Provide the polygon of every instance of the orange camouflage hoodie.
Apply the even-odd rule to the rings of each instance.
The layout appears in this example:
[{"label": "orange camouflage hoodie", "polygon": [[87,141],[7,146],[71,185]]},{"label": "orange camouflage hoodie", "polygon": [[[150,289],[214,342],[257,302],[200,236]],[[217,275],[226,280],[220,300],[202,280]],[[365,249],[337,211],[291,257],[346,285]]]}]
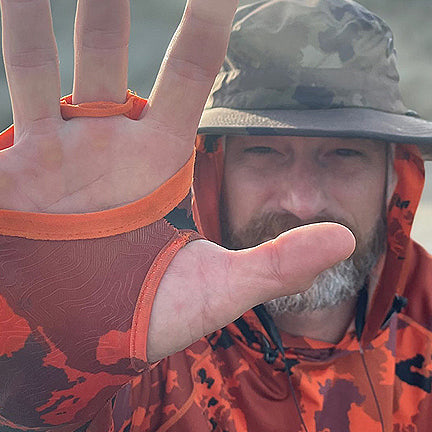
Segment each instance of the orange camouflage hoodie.
[{"label": "orange camouflage hoodie", "polygon": [[[410,239],[410,230],[424,183],[424,165],[418,150],[413,146],[398,146],[395,157],[398,182],[388,210],[388,247],[384,269],[366,317],[365,299],[359,301],[355,331],[349,333],[336,345],[283,334],[279,341],[261,308],[251,311],[228,326],[200,340],[188,348],[154,365],[146,363],[145,347],[151,304],[161,275],[176,251],[197,236],[189,231],[178,231],[165,221],[187,211],[180,206],[161,221],[152,213],[136,227],[136,215],[146,210],[149,201],[138,202],[136,207],[97,214],[52,216],[3,211],[0,216],[0,430],[5,432],[21,430],[46,431],[212,431],[223,432],[300,431],[341,432],[349,431],[424,432],[431,430],[432,388],[432,266],[431,257]],[[195,221],[201,233],[213,241],[219,241],[219,196],[223,165],[222,148],[198,138],[193,207]],[[11,146],[13,129],[0,136],[0,148]],[[159,203],[167,190],[157,190],[156,197]],[[190,175],[190,162],[180,174]],[[124,219],[114,227],[117,217]]]}]

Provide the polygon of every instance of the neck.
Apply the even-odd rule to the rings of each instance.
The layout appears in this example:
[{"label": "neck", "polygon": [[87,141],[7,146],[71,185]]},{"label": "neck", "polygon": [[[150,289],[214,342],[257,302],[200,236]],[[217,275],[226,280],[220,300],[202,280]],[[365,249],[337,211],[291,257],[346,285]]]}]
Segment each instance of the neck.
[{"label": "neck", "polygon": [[310,312],[302,314],[294,314],[286,313],[282,315],[273,317],[275,323],[279,330],[288,333],[293,336],[299,336],[311,338],[326,342],[335,344],[341,341],[349,328],[353,323],[353,319],[355,312],[355,308],[357,299],[354,298],[337,306],[318,311]]}]

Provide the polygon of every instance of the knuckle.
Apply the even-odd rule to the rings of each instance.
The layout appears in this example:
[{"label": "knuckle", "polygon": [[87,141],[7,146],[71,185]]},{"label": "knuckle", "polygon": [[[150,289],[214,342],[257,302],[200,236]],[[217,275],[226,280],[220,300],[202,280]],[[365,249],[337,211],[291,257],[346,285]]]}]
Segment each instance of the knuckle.
[{"label": "knuckle", "polygon": [[197,82],[208,82],[214,80],[218,72],[218,68],[212,67],[206,67],[199,63],[194,61],[185,59],[177,58],[172,55],[166,60],[166,67],[176,74],[177,76],[191,80]]},{"label": "knuckle", "polygon": [[56,64],[56,66],[59,62],[58,54],[56,50],[40,48],[37,49],[18,51],[9,54],[6,59],[5,64],[10,67],[19,68],[28,68],[43,67],[49,65]]},{"label": "knuckle", "polygon": [[271,249],[270,247],[270,253],[269,266],[268,271],[277,282],[283,287],[287,282],[288,276],[283,264],[283,259],[281,255],[280,251],[277,245],[274,242]]},{"label": "knuckle", "polygon": [[208,25],[213,26],[225,26],[230,25],[232,17],[238,5],[238,0],[219,0],[218,2],[210,1],[197,1],[189,0],[186,13],[192,18]]},{"label": "knuckle", "polygon": [[107,29],[93,29],[88,28],[83,30],[80,34],[78,38],[79,44],[84,48],[91,49],[106,50],[110,50],[127,49],[129,44],[129,35],[127,31],[115,31]]}]

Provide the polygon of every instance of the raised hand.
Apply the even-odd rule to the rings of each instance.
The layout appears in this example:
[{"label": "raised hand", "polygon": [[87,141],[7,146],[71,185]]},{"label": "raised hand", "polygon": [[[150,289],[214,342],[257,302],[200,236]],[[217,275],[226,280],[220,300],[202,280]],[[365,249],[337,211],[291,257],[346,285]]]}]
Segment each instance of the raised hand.
[{"label": "raised hand", "polygon": [[[182,22],[171,44],[145,111],[139,121],[132,121],[123,116],[99,119],[78,118],[67,121],[62,119],[59,106],[60,86],[57,52],[51,19],[49,0],[2,0],[2,15],[4,58],[12,102],[15,127],[15,147],[4,156],[10,160],[1,175],[14,185],[14,194],[2,191],[0,196],[3,208],[56,213],[76,213],[103,210],[137,200],[155,189],[174,174],[192,154],[196,130],[205,101],[224,56],[228,40],[232,18],[237,4],[237,0],[192,0],[188,2]],[[130,20],[128,0],[80,0],[78,4],[75,38],[75,75],[73,93],[73,103],[100,101],[124,102],[126,97],[128,44]]]},{"label": "raised hand", "polygon": [[[50,13],[49,0],[1,0],[2,7],[4,56],[15,121],[15,145],[0,155],[0,206],[5,209],[49,213],[88,213],[117,207],[144,197],[166,181],[188,160],[192,152],[197,128],[204,104],[224,57],[237,0],[189,0],[182,22],[171,44],[148,103],[140,119],[136,121],[120,116],[105,118],[76,118],[66,121],[62,118],[59,105],[60,85],[57,54]],[[354,247],[354,238],[347,229],[335,224],[320,224],[295,230],[253,249],[238,252],[228,251],[205,240],[190,243],[178,253],[162,279],[152,311],[148,341],[148,359],[155,361],[187,346],[204,335],[230,322],[254,305],[278,296],[290,294],[306,289],[317,273],[349,256]],[[127,49],[129,33],[129,0],[79,0],[76,23],[73,103],[101,101],[124,102],[127,86]]]}]

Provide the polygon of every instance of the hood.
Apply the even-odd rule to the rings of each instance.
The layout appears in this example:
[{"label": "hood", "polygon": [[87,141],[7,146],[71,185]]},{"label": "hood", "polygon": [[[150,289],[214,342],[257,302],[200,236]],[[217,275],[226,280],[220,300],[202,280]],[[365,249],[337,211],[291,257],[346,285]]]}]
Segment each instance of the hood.
[{"label": "hood", "polygon": [[[375,338],[393,305],[395,296],[404,296],[410,272],[413,267],[412,263],[415,258],[410,235],[415,215],[421,196],[424,185],[425,175],[424,164],[421,153],[416,145],[396,145],[394,165],[398,180],[387,211],[387,251],[384,266],[379,281],[372,297],[361,338],[361,343],[365,346]],[[207,138],[201,134],[196,141],[197,153],[192,203],[194,220],[200,233],[213,242],[221,244],[221,235],[219,213],[224,164],[224,157],[222,140]]]}]

